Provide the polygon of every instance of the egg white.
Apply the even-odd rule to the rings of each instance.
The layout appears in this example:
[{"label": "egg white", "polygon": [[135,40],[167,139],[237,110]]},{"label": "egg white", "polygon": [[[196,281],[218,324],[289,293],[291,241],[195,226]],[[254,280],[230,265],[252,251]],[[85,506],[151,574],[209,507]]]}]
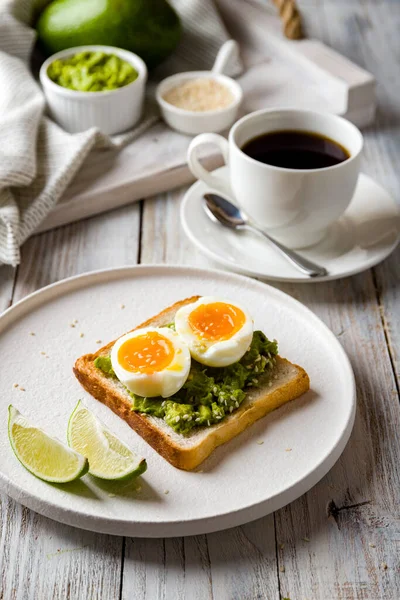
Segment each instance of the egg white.
[{"label": "egg white", "polygon": [[[131,392],[143,397],[153,397],[160,396],[164,398],[171,396],[177,392],[184,384],[189,374],[191,362],[191,356],[188,348],[184,342],[177,333],[166,327],[158,328],[146,327],[148,328],[138,329],[123,336],[116,341],[111,351],[111,363],[117,377]],[[145,373],[129,371],[122,367],[118,360],[118,352],[120,348],[127,340],[143,335],[148,332],[156,332],[168,339],[173,345],[175,352],[174,356],[171,362],[165,369],[151,373]]]},{"label": "egg white", "polygon": [[[189,348],[191,356],[198,362],[207,366],[216,367],[224,367],[239,361],[248,349],[251,343],[253,335],[253,321],[247,310],[241,305],[233,301],[211,296],[204,296],[194,303],[185,306],[179,309],[175,316],[175,327],[177,332]],[[194,331],[190,325],[188,320],[191,312],[201,305],[214,303],[219,302],[229,304],[241,310],[245,316],[245,322],[241,328],[229,339],[220,341],[216,340],[208,340],[199,336],[198,332]]]}]

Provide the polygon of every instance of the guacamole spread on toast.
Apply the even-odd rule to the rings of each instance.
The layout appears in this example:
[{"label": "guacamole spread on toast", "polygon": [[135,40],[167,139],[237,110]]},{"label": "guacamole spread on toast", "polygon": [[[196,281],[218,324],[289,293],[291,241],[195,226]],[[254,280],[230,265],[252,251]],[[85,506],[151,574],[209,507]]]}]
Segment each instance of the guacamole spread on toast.
[{"label": "guacamole spread on toast", "polygon": [[[146,398],[138,396],[128,390],[125,391],[132,397],[132,410],[161,418],[178,433],[188,435],[194,427],[207,426],[218,423],[238,408],[245,398],[247,387],[259,387],[261,378],[265,381],[265,375],[273,366],[278,350],[276,341],[271,341],[260,331],[255,331],[249,349],[239,361],[226,367],[217,368],[204,366],[192,359],[190,372],[187,380],[181,389],[174,395],[165,399],[160,397]],[[111,358],[107,356],[99,356],[94,361],[94,365],[110,377],[116,377],[111,364]]]}]

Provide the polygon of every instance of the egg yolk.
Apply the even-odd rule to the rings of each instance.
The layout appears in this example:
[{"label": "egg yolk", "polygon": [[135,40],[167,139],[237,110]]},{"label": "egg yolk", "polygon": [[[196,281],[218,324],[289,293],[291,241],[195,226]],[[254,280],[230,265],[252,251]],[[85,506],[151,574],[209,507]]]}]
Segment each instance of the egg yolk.
[{"label": "egg yolk", "polygon": [[203,339],[224,341],[230,338],[242,328],[246,320],[245,315],[242,310],[233,305],[221,302],[215,302],[207,304],[201,304],[189,314],[188,322],[192,329],[198,333]]},{"label": "egg yolk", "polygon": [[161,371],[167,368],[173,360],[175,353],[174,347],[171,341],[157,332],[147,332],[146,334],[140,335],[129,339],[122,344],[118,351],[118,362],[126,371],[150,374]]}]

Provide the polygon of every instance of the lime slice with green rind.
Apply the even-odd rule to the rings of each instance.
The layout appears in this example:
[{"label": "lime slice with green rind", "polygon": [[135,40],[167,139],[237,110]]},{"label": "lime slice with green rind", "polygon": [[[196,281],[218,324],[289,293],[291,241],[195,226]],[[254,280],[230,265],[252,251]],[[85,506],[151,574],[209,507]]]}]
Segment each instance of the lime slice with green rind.
[{"label": "lime slice with green rind", "polygon": [[87,457],[90,466],[89,473],[96,477],[107,480],[123,480],[140,475],[146,471],[147,464],[145,459],[137,455],[112,433],[79,401],[70,418],[68,428],[68,442],[71,448]]},{"label": "lime slice with green rind", "polygon": [[87,458],[67,446],[56,439],[49,436],[41,429],[34,426],[14,407],[9,405],[8,432],[10,443],[17,458],[26,469],[39,478],[47,482],[56,483],[64,483],[73,481],[81,477],[88,472],[89,467]]}]

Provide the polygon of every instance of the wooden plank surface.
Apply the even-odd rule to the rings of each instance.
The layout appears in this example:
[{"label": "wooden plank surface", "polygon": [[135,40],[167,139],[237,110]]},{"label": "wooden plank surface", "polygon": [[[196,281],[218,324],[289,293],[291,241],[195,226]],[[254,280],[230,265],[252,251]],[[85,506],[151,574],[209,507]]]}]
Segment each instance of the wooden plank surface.
[{"label": "wooden plank surface", "polygon": [[[357,417],[351,440],[340,460],[321,482],[301,498],[276,513],[242,527],[205,536],[164,540],[126,539],[86,532],[55,523],[27,510],[5,496],[0,496],[0,599],[77,600],[170,600],[192,598],[196,600],[282,600],[398,600],[400,596],[400,409],[398,393],[400,370],[400,339],[399,310],[400,251],[372,271],[337,282],[308,285],[289,284],[278,286],[310,307],[335,332],[351,358],[357,381]],[[97,268],[140,262],[213,266],[186,239],[179,224],[179,205],[184,190],[178,190],[101,216],[34,237],[24,245],[20,269],[0,270],[0,311],[35,289],[64,277]],[[398,167],[400,160],[400,79],[398,75],[400,4],[392,0],[298,0],[309,32],[374,73],[378,80],[379,107],[376,125],[365,132],[366,144],[363,169],[400,198]]]},{"label": "wooden plank surface", "polygon": [[[386,600],[400,598],[400,571],[399,422],[398,386],[392,369],[391,356],[399,374],[398,344],[400,340],[398,283],[400,278],[399,249],[385,263],[368,273],[334,284],[297,289],[297,297],[321,316],[339,337],[350,357],[356,374],[358,393],[358,409],[355,427],[350,442],[338,463],[324,479],[309,493],[276,514],[276,537],[284,547],[280,550],[281,584],[282,594],[292,598]],[[363,169],[390,190],[400,200],[400,184],[397,167],[400,157],[399,104],[400,80],[394,75],[397,38],[394,33],[399,24],[400,4],[388,2],[325,2],[317,9],[304,4],[303,12],[310,14],[307,24],[311,32],[374,73],[378,82],[379,107],[376,124],[365,132],[366,144]]]},{"label": "wooden plank surface", "polygon": [[[400,426],[400,410],[393,372],[391,367],[371,273],[367,273],[341,282],[324,286],[305,286],[297,297],[315,311],[339,337],[350,358],[356,375],[357,391],[357,412],[355,426],[348,445],[339,461],[326,477],[307,494],[276,514],[276,537],[284,546],[280,551],[279,561],[285,570],[281,577],[282,592],[291,598],[311,597],[320,600],[325,598],[396,599],[399,593],[398,549],[396,541],[400,533],[399,507],[400,495],[400,484],[398,431]],[[383,563],[387,564],[387,569],[380,568]]]},{"label": "wooden plank surface", "polygon": [[[368,172],[392,191],[399,202],[400,198],[400,181],[398,165],[400,164],[400,110],[399,106],[400,88],[400,79],[396,73],[399,55],[400,3],[389,3],[385,10],[382,4],[370,2],[353,19],[353,28],[358,27],[361,33],[361,44],[351,49],[352,56],[362,64],[368,64],[370,69],[375,73],[378,83],[377,92],[379,103],[376,126],[368,130],[367,137],[367,152],[366,163]],[[400,278],[400,247],[392,256],[374,271],[375,282],[381,307],[382,320],[387,338],[391,358],[397,377],[397,384],[399,390],[400,372],[400,295],[398,283]],[[326,12],[328,21],[331,15],[331,8],[327,7]],[[336,29],[335,43],[341,32]],[[347,20],[351,19],[347,12]]]},{"label": "wooden plank surface", "polygon": [[120,583],[121,561],[121,540],[112,536],[101,535],[58,524],[35,513],[4,496],[0,496],[0,564],[8,567],[2,570],[0,581],[0,598],[7,600],[64,600],[68,598],[84,598],[100,600],[107,598],[118,598]]}]

